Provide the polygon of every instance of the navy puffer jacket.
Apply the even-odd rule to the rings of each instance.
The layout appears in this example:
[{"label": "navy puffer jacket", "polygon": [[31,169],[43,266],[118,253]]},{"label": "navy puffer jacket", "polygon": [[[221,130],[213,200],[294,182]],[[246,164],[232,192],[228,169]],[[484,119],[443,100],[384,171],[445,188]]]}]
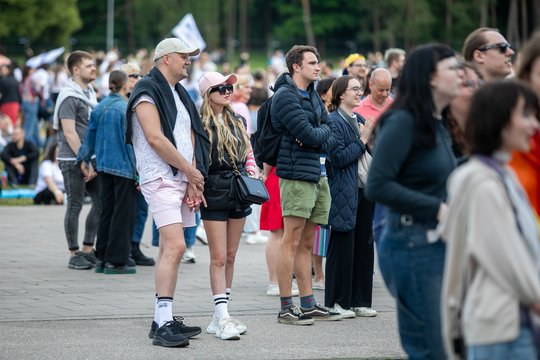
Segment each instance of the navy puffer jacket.
[{"label": "navy puffer jacket", "polygon": [[365,144],[361,141],[349,122],[342,117],[337,111],[330,113],[331,127],[334,138],[339,140],[335,142],[328,154],[329,172],[329,181],[332,200],[329,218],[329,224],[334,230],[345,232],[355,229],[356,215],[358,204],[358,160],[366,150]]},{"label": "navy puffer jacket", "polygon": [[278,131],[283,133],[276,168],[276,173],[278,177],[291,180],[300,180],[315,183],[319,182],[321,169],[319,157],[331,144],[331,131],[327,123],[327,113],[319,96],[315,90],[313,84],[310,84],[307,90],[309,96],[302,94],[288,73],[284,73],[277,80],[275,86],[276,91],[273,97],[271,110],[272,126]]}]

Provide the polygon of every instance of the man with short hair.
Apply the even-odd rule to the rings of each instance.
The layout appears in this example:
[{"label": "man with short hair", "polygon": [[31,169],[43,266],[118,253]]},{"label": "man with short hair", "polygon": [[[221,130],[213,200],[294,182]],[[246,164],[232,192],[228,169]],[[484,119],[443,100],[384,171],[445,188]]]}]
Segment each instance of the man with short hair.
[{"label": "man with short hair", "polygon": [[356,53],[354,54],[350,54],[345,60],[346,71],[348,75],[351,75],[358,79],[363,88],[367,83],[367,77],[369,70],[365,57],[360,54]]},{"label": "man with short hair", "polygon": [[512,65],[511,58],[514,54],[514,52],[504,36],[496,29],[484,27],[476,30],[469,34],[464,43],[462,54],[465,60],[475,64],[482,75],[485,81],[490,81],[503,79],[512,74]]},{"label": "man with short hair", "polygon": [[19,126],[14,128],[12,135],[12,140],[4,148],[1,153],[1,159],[3,160],[8,177],[8,183],[14,186],[21,184],[36,185],[37,177],[39,150],[32,142],[25,140],[24,130]]},{"label": "man with short hair", "polygon": [[389,96],[392,83],[392,78],[389,70],[382,68],[377,68],[370,75],[369,85],[371,93],[368,95],[361,101],[359,106],[353,109],[353,111],[359,114],[366,119],[376,123],[379,117],[394,100]]},{"label": "man with short hair", "polygon": [[[97,232],[101,208],[99,196],[99,183],[86,170],[82,170],[77,159],[77,155],[88,128],[91,111],[97,105],[96,94],[90,83],[96,79],[96,66],[93,56],[86,52],[77,50],[71,53],[67,60],[68,69],[72,76],[61,90],[58,96],[53,117],[53,128],[58,130],[58,153],[57,157],[64,179],[65,189],[67,196],[67,204],[64,222],[64,228],[71,256],[68,265],[70,269],[90,269],[97,263],[93,248]],[[79,252],[78,236],[79,216],[82,208],[85,192],[89,194],[92,200],[92,205],[86,219],[85,235],[83,242],[83,250]]]},{"label": "man with short hair", "polygon": [[126,140],[133,143],[141,191],[147,202],[159,231],[160,242],[158,259],[156,265],[156,290],[154,318],[149,335],[155,345],[170,347],[183,347],[189,345],[188,338],[197,335],[201,332],[201,328],[184,325],[180,317],[172,317],[172,304],[177,282],[179,264],[185,249],[185,241],[182,228],[195,225],[195,211],[204,200],[202,195],[209,162],[210,144],[197,110],[187,91],[178,83],[188,76],[188,67],[191,62],[190,57],[199,54],[200,50],[187,44],[184,40],[177,38],[167,38],[160,42],[155,49],[154,58],[155,65],[148,74],[137,83],[130,96],[127,109],[127,123]]},{"label": "man with short hair", "polygon": [[[281,75],[275,83],[275,93],[272,100],[271,115],[272,126],[283,134],[276,166],[276,173],[280,180],[281,205],[284,224],[284,232],[280,247],[277,267],[281,306],[278,318],[279,323],[298,325],[312,325],[315,319],[322,320],[340,320],[342,316],[317,303],[313,295],[311,276],[311,255],[317,224],[327,224],[331,200],[327,177],[321,174],[320,156],[331,144],[331,131],[326,119],[326,112],[322,101],[313,86],[320,73],[319,54],[315,47],[295,45],[286,55],[286,61],[289,72]],[[299,308],[293,303],[291,292],[293,269],[299,286],[301,307]]]},{"label": "man with short hair", "polygon": [[384,59],[387,68],[390,72],[392,80],[391,89],[391,93],[396,96],[397,93],[398,82],[405,62],[405,57],[406,53],[403,49],[397,48],[390,48],[385,51]]}]

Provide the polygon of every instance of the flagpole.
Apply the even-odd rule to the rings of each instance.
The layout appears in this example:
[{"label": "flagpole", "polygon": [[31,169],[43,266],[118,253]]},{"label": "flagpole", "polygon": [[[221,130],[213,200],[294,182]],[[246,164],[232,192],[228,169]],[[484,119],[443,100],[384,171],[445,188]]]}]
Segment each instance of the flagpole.
[{"label": "flagpole", "polygon": [[107,22],[106,48],[106,51],[110,50],[113,46],[114,38],[114,0],[108,0]]}]

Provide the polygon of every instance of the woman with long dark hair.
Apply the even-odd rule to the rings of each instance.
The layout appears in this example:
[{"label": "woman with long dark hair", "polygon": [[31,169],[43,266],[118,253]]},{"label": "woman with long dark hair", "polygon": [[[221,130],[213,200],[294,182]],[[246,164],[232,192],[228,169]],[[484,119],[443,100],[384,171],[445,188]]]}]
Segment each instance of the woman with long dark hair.
[{"label": "woman with long dark hair", "polygon": [[435,230],[446,209],[446,179],[456,166],[456,159],[452,151],[452,142],[441,115],[450,102],[458,93],[461,82],[461,69],[452,49],[442,44],[430,44],[419,47],[412,52],[404,67],[399,85],[397,98],[380,120],[378,133],[366,188],[366,198],[382,204],[388,208],[378,250],[380,268],[386,283],[397,302],[400,338],[404,349],[411,359],[444,359],[445,355],[440,328],[440,296],[445,253],[445,246],[439,239]]}]

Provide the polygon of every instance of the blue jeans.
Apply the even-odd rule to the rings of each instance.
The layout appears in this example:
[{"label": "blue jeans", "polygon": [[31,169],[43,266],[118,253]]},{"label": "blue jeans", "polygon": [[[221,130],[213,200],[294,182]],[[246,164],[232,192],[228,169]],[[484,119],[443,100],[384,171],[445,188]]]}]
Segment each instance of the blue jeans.
[{"label": "blue jeans", "polygon": [[512,341],[501,343],[485,345],[472,345],[467,347],[467,356],[468,360],[507,360],[505,359],[522,360],[537,359],[537,354],[531,330],[522,324],[518,338]]},{"label": "blue jeans", "polygon": [[39,101],[37,100],[35,101],[22,101],[22,109],[24,116],[24,123],[25,139],[28,141],[33,143],[36,147],[41,148],[41,141],[39,135],[39,118],[38,120]]},{"label": "blue jeans", "polygon": [[399,329],[402,346],[410,359],[446,359],[441,333],[440,308],[440,301],[445,252],[445,245],[440,241],[433,243],[428,243],[426,236],[426,230],[435,228],[436,224],[410,223],[402,220],[399,214],[387,212],[386,220],[378,248],[379,264],[387,286],[393,294],[397,301]]}]

